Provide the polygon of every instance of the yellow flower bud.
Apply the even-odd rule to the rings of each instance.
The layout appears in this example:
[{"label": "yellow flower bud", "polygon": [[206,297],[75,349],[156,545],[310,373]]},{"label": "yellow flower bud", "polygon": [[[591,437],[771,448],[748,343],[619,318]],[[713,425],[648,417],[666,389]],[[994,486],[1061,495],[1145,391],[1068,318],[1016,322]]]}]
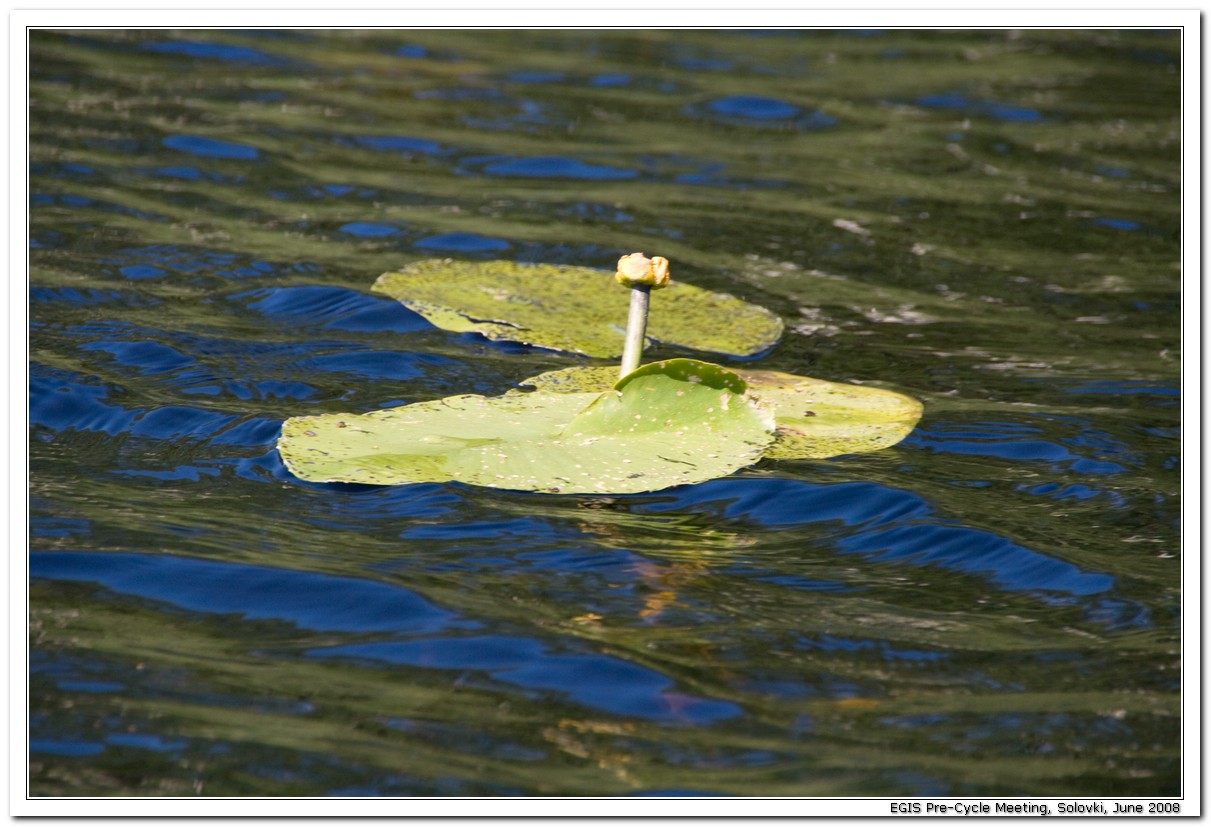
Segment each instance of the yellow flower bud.
[{"label": "yellow flower bud", "polygon": [[666,258],[658,256],[648,259],[641,251],[621,257],[619,261],[615,278],[622,285],[630,287],[646,285],[655,290],[667,286],[670,280],[669,269],[669,263]]}]

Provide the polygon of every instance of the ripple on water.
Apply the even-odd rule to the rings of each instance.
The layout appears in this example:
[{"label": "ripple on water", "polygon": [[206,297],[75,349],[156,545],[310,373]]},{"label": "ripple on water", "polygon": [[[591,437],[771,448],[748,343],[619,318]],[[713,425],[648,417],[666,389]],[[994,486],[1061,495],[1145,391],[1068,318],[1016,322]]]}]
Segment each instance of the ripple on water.
[{"label": "ripple on water", "polygon": [[477,162],[472,159],[466,160],[460,169],[467,170],[477,169],[483,174],[500,177],[544,178],[578,180],[629,180],[639,177],[636,170],[598,164],[592,164],[578,159],[561,156],[546,156],[523,158],[504,156],[498,156]]},{"label": "ripple on water", "polygon": [[667,501],[644,504],[637,510],[656,513],[674,509],[696,511],[705,510],[731,520],[781,528],[816,524],[835,525],[826,536],[839,554],[854,554],[874,563],[933,567],[979,577],[1005,590],[1081,597],[1105,593],[1115,587],[1115,578],[1106,573],[1083,570],[1072,563],[1042,551],[1028,548],[995,533],[965,526],[954,519],[941,515],[920,495],[872,483],[846,483],[823,485],[780,479],[717,480],[681,489]]},{"label": "ripple on water", "polygon": [[105,751],[104,745],[96,742],[72,739],[32,738],[29,742],[30,752],[76,758],[90,757],[98,755]]},{"label": "ripple on water", "polygon": [[112,733],[106,736],[106,743],[113,746],[147,750],[157,752],[173,752],[181,750],[188,745],[187,741],[180,739],[166,739],[153,734],[128,733]]},{"label": "ripple on water", "polygon": [[440,632],[476,629],[480,624],[438,606],[403,587],[363,579],[162,554],[66,552],[34,552],[29,559],[32,579],[92,583],[117,593],[207,615],[234,615],[242,620],[287,622],[299,629],[334,634],[377,634],[408,635],[410,639],[347,643],[310,649],[308,656],[432,669],[484,671],[502,684],[557,694],[572,702],[606,712],[668,722],[705,724],[742,714],[737,704],[677,692],[674,681],[660,672],[613,656],[585,650],[582,641],[562,637],[543,642],[532,638],[504,635],[433,635]]},{"label": "ripple on water", "polygon": [[344,184],[331,183],[318,185],[308,184],[298,186],[274,188],[265,193],[274,200],[285,201],[310,200],[328,200],[345,198],[366,200],[375,198],[379,194],[379,190],[366,187],[360,187]]},{"label": "ripple on water", "polygon": [[411,43],[399,46],[390,53],[396,56],[413,59],[421,59],[458,62],[464,59],[459,54],[449,51],[435,50],[420,44]]},{"label": "ripple on water", "polygon": [[415,246],[427,250],[469,252],[497,252],[509,249],[511,245],[503,239],[488,237],[472,233],[464,233],[460,232],[443,234],[422,239],[416,242]]},{"label": "ripple on water", "polygon": [[229,563],[163,554],[60,552],[35,552],[30,555],[31,578],[94,583],[117,593],[158,601],[186,610],[209,614],[235,614],[246,620],[279,620],[312,631],[356,633],[382,632],[430,633],[449,628],[468,628],[476,625],[404,588],[368,580],[287,569]]},{"label": "ripple on water", "polygon": [[140,50],[198,59],[214,60],[231,63],[261,66],[289,66],[296,62],[251,47],[211,42],[187,40],[171,40],[169,41],[143,42],[139,44]]},{"label": "ripple on water", "polygon": [[502,132],[522,132],[530,134],[541,134],[551,129],[573,129],[576,123],[568,116],[562,115],[553,106],[525,98],[509,98],[507,104],[479,107],[462,117],[462,123],[469,128]]},{"label": "ripple on water", "polygon": [[596,87],[617,87],[624,86],[630,83],[632,79],[631,74],[619,73],[605,73],[590,77],[588,81],[589,85]]},{"label": "ripple on water", "polygon": [[30,304],[61,304],[82,307],[114,304],[125,307],[152,307],[162,303],[156,298],[122,290],[105,290],[93,288],[84,289],[69,287],[45,287],[31,286],[29,293]]},{"label": "ripple on water", "polygon": [[422,100],[469,101],[507,103],[510,99],[498,89],[487,87],[449,87],[419,90],[414,93],[416,98]]},{"label": "ripple on water", "polygon": [[167,244],[155,244],[146,246],[125,248],[100,260],[114,269],[109,271],[131,280],[155,278],[165,275],[217,276],[223,279],[240,279],[279,275],[318,272],[318,266],[307,262],[274,263],[248,255],[201,247]]},{"label": "ripple on water", "polygon": [[439,155],[447,153],[449,150],[436,141],[401,135],[357,135],[348,137],[338,137],[339,142],[350,144],[380,152],[389,152],[409,155],[414,154]]},{"label": "ripple on water", "polygon": [[1070,500],[1080,502],[1098,499],[1106,499],[1109,503],[1109,507],[1117,509],[1126,509],[1130,507],[1128,499],[1116,491],[1099,489],[1083,484],[1064,484],[1053,481],[1034,484],[1016,484],[1014,489],[1036,496],[1045,496],[1056,501]]},{"label": "ripple on water", "polygon": [[711,100],[704,107],[714,113],[727,117],[766,120],[786,120],[799,115],[802,111],[800,107],[778,99],[749,95],[737,95]]},{"label": "ripple on water", "polygon": [[313,356],[300,360],[297,365],[304,370],[316,370],[328,373],[336,373],[372,379],[392,379],[401,380],[421,377],[442,367],[459,365],[456,361],[431,354],[361,349],[349,349],[342,351]]},{"label": "ripple on water", "polygon": [[128,429],[135,416],[134,411],[106,402],[120,390],[114,386],[101,384],[94,378],[73,372],[55,369],[32,361],[29,374],[30,391],[29,408],[29,421],[31,426],[42,426],[57,432],[73,430],[102,432],[114,436]]},{"label": "ripple on water", "polygon": [[118,364],[139,368],[140,374],[156,374],[174,371],[182,367],[195,364],[195,359],[169,346],[153,341],[135,340],[133,341],[107,341],[87,342],[79,348],[86,351],[101,351],[110,354]]},{"label": "ripple on water", "polygon": [[344,233],[363,238],[384,238],[399,235],[400,231],[398,227],[391,225],[363,222],[353,222],[341,226],[339,230]]},{"label": "ripple on water", "polygon": [[922,96],[916,99],[916,104],[926,108],[957,110],[971,116],[1004,122],[1027,123],[1040,123],[1044,121],[1044,117],[1038,110],[994,101],[980,100],[961,93],[941,93]]},{"label": "ripple on water", "polygon": [[1144,380],[1101,380],[1085,381],[1075,380],[1061,388],[1064,393],[1083,395],[1121,395],[1130,397],[1140,395],[1158,397],[1151,404],[1159,406],[1171,406],[1177,404],[1177,400],[1181,395],[1180,385]]},{"label": "ripple on water", "polygon": [[184,134],[166,137],[162,141],[163,145],[168,148],[207,158],[234,160],[257,160],[261,154],[257,147],[225,141],[204,136]]},{"label": "ripple on water", "polygon": [[789,126],[801,130],[823,129],[836,125],[836,118],[815,110],[808,110],[784,100],[756,95],[734,95],[711,100],[686,107],[685,112],[692,116],[735,125],[750,126]]},{"label": "ripple on water", "polygon": [[531,638],[496,635],[473,636],[352,644],[309,651],[314,656],[453,670],[471,669],[488,672],[496,681],[523,688],[557,693],[576,703],[610,713],[661,721],[707,724],[742,714],[740,707],[733,703],[681,694],[675,690],[674,681],[659,672],[609,655],[582,651],[574,643],[571,651]]},{"label": "ripple on water", "polygon": [[133,435],[167,441],[185,439],[204,440],[222,431],[241,418],[237,415],[176,405],[153,408],[135,417],[128,430]]},{"label": "ripple on water", "polygon": [[29,423],[55,433],[76,431],[105,433],[111,437],[126,433],[152,439],[173,440],[184,438],[209,441],[219,445],[250,447],[272,445],[280,427],[280,421],[257,417],[245,418],[238,415],[179,406],[171,406],[148,409],[130,409],[117,404],[109,404],[109,399],[125,396],[125,389],[112,385],[100,384],[93,378],[32,363],[30,367]]},{"label": "ripple on water", "polygon": [[72,210],[93,210],[127,216],[150,221],[165,222],[170,221],[167,217],[107,201],[66,193],[45,193],[35,192],[30,195],[31,213],[44,208],[62,208]]},{"label": "ripple on water", "polygon": [[[1128,469],[1124,463],[1133,463],[1137,458],[1121,443],[1106,437],[1098,438],[1085,422],[1060,423],[1053,417],[1048,417],[1047,428],[1026,423],[1008,422],[932,422],[930,428],[917,428],[901,445],[941,453],[989,457],[1013,464],[1043,464],[1057,470],[1070,470],[1081,474],[1110,475],[1126,473]],[[1053,436],[1058,424],[1072,435],[1057,440]]]},{"label": "ripple on water", "polygon": [[158,278],[165,275],[165,271],[157,267],[142,265],[130,265],[132,266],[120,267],[119,272],[125,277],[132,280],[138,280],[154,278]]},{"label": "ripple on water", "polygon": [[710,72],[723,71],[734,67],[734,62],[731,58],[721,55],[714,55],[683,53],[671,55],[671,62],[678,67],[687,71],[696,72]]},{"label": "ripple on water", "polygon": [[[212,395],[228,394],[240,399],[293,398],[303,399],[311,396],[317,391],[308,384],[288,379],[270,378],[258,379],[248,366],[254,361],[260,371],[275,364],[282,364],[293,371],[316,352],[330,350],[332,346],[323,343],[251,344],[242,341],[175,332],[170,333],[124,324],[86,323],[65,328],[65,334],[85,339],[80,350],[107,354],[112,365],[133,369],[125,372],[127,376],[158,375],[161,383],[182,393]],[[170,347],[155,340],[172,335],[179,347]]]},{"label": "ripple on water", "polygon": [[1091,219],[1091,223],[1095,225],[1121,231],[1136,231],[1141,230],[1143,225],[1133,220],[1121,218],[1103,217]]},{"label": "ripple on water", "polygon": [[177,466],[168,470],[117,470],[112,472],[118,476],[143,477],[166,481],[181,481],[198,482],[204,477],[215,477],[220,476],[221,472],[219,468],[212,466]]},{"label": "ripple on water", "polygon": [[656,513],[672,510],[710,511],[731,520],[750,521],[764,527],[778,528],[836,520],[844,526],[877,526],[889,522],[917,519],[932,514],[932,509],[922,496],[873,483],[858,482],[823,485],[776,479],[715,480],[679,489],[667,502],[644,505],[642,511]]},{"label": "ripple on water", "polygon": [[96,176],[98,171],[91,166],[85,164],[70,162],[33,162],[28,165],[31,178],[44,177],[74,179],[87,179]]},{"label": "ripple on water", "polygon": [[429,322],[394,299],[383,299],[345,288],[321,286],[263,288],[234,295],[231,300],[246,302],[247,307],[274,321],[294,327],[317,328],[361,332],[379,332],[406,333],[433,328]]},{"label": "ripple on water", "polygon": [[1110,574],[1083,571],[1071,563],[1025,547],[993,533],[962,526],[938,522],[932,524],[904,525],[859,532],[837,540],[838,551],[861,555],[870,561],[929,566],[984,577],[1002,589],[1012,591],[1055,592],[1078,596],[1099,594],[1112,589],[1116,581]]},{"label": "ripple on water", "polygon": [[190,165],[174,165],[150,168],[139,168],[133,171],[137,174],[150,177],[172,179],[195,182],[203,181],[224,184],[243,184],[245,180],[243,176],[233,175],[227,175],[211,170],[203,170],[198,167]]},{"label": "ripple on water", "polygon": [[566,73],[554,71],[527,71],[523,70],[509,73],[504,77],[507,82],[526,84],[551,84],[563,82],[568,78]]}]

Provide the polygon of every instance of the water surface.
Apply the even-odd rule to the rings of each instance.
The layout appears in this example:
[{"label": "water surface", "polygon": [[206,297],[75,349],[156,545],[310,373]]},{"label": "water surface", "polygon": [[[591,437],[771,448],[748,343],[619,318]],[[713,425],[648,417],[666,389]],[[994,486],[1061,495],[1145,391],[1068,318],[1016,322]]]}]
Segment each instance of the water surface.
[{"label": "water surface", "polygon": [[[1160,796],[1180,793],[1180,45],[1176,31],[429,31],[35,31],[30,58],[30,791],[37,796],[630,796]],[[727,478],[643,495],[585,497],[494,491],[453,484],[380,488],[305,484],[288,475],[273,447],[285,417],[363,411],[464,393],[500,394],[536,372],[592,361],[440,330],[368,288],[380,273],[423,258],[508,259],[609,267],[633,250],[670,257],[676,278],[764,305],[783,316],[788,332],[760,367],[891,388],[924,401],[921,426],[895,449],[822,461],[765,462]]]}]

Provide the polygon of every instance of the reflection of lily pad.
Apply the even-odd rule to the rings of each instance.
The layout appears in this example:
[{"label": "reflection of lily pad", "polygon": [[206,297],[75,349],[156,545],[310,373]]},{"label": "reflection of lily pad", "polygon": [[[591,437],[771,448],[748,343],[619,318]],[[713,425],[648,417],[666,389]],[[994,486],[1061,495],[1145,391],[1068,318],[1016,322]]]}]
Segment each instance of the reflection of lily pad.
[{"label": "reflection of lily pad", "polygon": [[[438,327],[458,332],[478,332],[490,339],[511,341],[603,358],[614,358],[622,354],[628,298],[626,292],[614,285],[612,273],[585,267],[540,264],[528,265],[505,261],[479,262],[425,260],[379,277],[373,289],[394,297]],[[726,294],[714,293],[674,280],[668,287],[653,294],[647,337],[652,340],[696,350],[736,356],[753,356],[773,347],[782,334],[783,322],[769,311]]]},{"label": "reflection of lily pad", "polygon": [[[737,369],[736,373],[746,382],[749,391],[774,410],[777,425],[776,440],[766,451],[765,456],[774,459],[820,459],[844,454],[879,450],[896,444],[911,432],[922,414],[922,406],[918,401],[898,393],[877,388],[832,382],[780,372]],[[541,374],[518,384],[536,388],[539,392],[584,393],[609,387],[616,377],[617,369],[609,367],[573,367]]]},{"label": "reflection of lily pad", "polygon": [[704,481],[728,474],[759,459],[773,439],[773,416],[746,396],[744,383],[735,373],[714,365],[684,358],[643,366],[602,393],[513,393],[494,398],[464,395],[360,415],[329,414],[288,419],[277,446],[288,469],[299,478],[314,482],[346,482],[382,485],[453,481],[505,489],[576,493],[633,493]]}]

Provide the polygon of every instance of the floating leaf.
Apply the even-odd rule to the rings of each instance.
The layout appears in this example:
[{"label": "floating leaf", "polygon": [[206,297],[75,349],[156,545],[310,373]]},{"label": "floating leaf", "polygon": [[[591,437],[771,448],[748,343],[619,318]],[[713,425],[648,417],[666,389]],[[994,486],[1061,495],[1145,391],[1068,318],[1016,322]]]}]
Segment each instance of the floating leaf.
[{"label": "floating leaf", "polygon": [[464,395],[360,415],[331,414],[292,418],[284,423],[278,449],[288,469],[299,478],[314,482],[345,482],[383,485],[451,481],[505,489],[573,493],[637,493],[724,476],[759,459],[773,439],[774,417],[745,393],[745,383],[734,373],[716,365],[687,359],[677,359],[643,366],[601,393],[516,392],[493,398]]},{"label": "floating leaf", "polygon": [[[776,440],[767,450],[765,456],[774,459],[820,459],[851,453],[874,451],[895,445],[911,432],[922,415],[922,405],[916,400],[898,393],[877,388],[833,382],[774,371],[736,370],[736,374],[746,382],[749,392],[773,408],[777,423]],[[618,372],[613,367],[573,367],[541,374],[518,383],[538,390],[566,393],[586,393],[609,387]]]},{"label": "floating leaf", "polygon": [[895,392],[873,387],[833,382],[774,371],[743,371],[743,376],[754,394],[774,408],[777,425],[777,440],[766,452],[766,457],[776,459],[818,459],[853,453],[875,451],[895,445],[911,433],[923,413],[920,401]]},{"label": "floating leaf", "polygon": [[[478,262],[426,260],[380,276],[373,289],[390,295],[440,328],[458,332],[478,332],[490,339],[511,341],[603,358],[616,358],[622,353],[628,296],[615,285],[612,272],[583,267],[542,264],[527,265],[506,261]],[[654,295],[647,336],[651,340],[697,350],[736,356],[754,356],[773,346],[782,335],[783,321],[767,310],[723,293],[713,293],[676,280]]]}]

